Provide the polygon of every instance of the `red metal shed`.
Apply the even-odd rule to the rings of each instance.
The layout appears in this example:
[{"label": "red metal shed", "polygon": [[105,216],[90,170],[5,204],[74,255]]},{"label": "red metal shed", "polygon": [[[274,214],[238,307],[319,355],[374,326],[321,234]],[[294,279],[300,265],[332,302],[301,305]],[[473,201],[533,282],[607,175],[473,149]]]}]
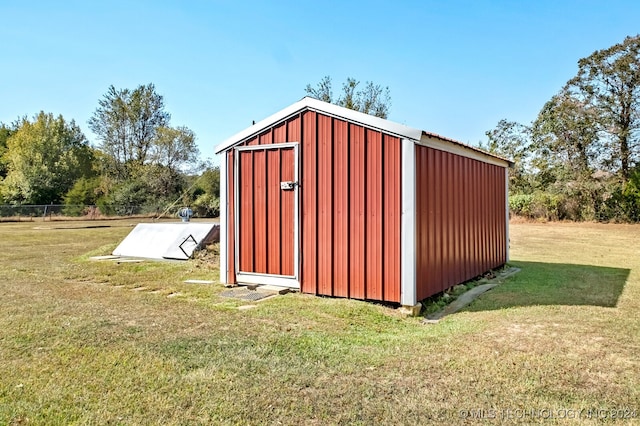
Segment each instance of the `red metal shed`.
[{"label": "red metal shed", "polygon": [[229,283],[267,284],[296,288],[306,293],[399,303],[408,306],[505,263],[508,259],[507,160],[444,137],[307,97],[224,141],[215,150],[221,156],[221,281]]}]

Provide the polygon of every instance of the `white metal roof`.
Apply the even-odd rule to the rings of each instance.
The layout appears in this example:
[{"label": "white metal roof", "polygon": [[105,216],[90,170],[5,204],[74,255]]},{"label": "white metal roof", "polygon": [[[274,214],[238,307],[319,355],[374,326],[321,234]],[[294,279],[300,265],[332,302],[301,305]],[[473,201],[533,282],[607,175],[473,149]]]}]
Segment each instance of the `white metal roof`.
[{"label": "white metal roof", "polygon": [[279,111],[232,136],[215,147],[215,153],[218,154],[258,134],[263,130],[304,110],[311,110],[352,122],[390,134],[414,141],[418,143],[423,135],[439,139],[446,142],[502,160],[510,165],[514,164],[509,160],[458,141],[429,132],[413,128],[381,118],[308,97],[304,97],[299,101]]}]

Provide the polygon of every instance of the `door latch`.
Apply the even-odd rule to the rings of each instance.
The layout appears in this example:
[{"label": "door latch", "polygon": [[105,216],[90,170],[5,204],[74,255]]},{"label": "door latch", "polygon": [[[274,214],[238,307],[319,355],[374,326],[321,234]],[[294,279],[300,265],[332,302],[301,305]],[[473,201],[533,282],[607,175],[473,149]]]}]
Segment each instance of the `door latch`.
[{"label": "door latch", "polygon": [[294,190],[295,188],[298,184],[298,182],[294,181],[282,181],[280,184],[281,191],[282,190]]}]

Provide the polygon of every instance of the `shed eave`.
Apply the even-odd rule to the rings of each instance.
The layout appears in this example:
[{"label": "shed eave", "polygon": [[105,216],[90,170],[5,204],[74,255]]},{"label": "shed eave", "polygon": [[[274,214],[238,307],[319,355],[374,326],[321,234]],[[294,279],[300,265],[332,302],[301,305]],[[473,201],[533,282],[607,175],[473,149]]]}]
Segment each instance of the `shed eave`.
[{"label": "shed eave", "polygon": [[436,134],[431,132],[423,131],[422,135],[428,138],[438,139],[438,140],[456,145],[466,150],[470,150],[474,152],[506,163],[507,167],[512,168],[515,163],[508,159],[486,151],[477,147],[472,146],[456,140]]},{"label": "shed eave", "polygon": [[247,139],[259,133],[263,130],[294,115],[304,110],[311,110],[368,127],[387,133],[416,141],[420,140],[423,131],[418,129],[413,128],[381,118],[325,102],[310,97],[306,97],[232,136],[216,146],[215,153],[218,154],[229,149]]}]

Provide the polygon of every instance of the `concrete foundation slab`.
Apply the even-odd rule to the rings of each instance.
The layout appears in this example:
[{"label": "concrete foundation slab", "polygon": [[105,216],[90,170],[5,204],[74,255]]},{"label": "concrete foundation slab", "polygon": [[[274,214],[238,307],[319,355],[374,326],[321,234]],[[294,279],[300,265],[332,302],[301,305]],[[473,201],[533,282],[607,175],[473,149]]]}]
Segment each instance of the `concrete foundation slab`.
[{"label": "concrete foundation slab", "polygon": [[422,304],[418,302],[418,304],[412,306],[408,305],[404,305],[399,308],[400,313],[409,317],[417,317],[420,313],[422,308]]}]

